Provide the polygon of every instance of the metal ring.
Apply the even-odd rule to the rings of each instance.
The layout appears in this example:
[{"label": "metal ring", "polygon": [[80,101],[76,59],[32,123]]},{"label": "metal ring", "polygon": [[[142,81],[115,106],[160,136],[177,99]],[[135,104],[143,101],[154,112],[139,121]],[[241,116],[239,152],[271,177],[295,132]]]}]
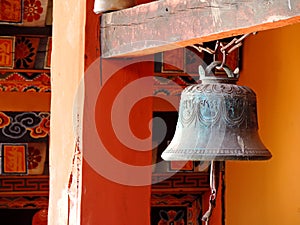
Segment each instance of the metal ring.
[{"label": "metal ring", "polygon": [[[213,69],[219,67],[217,66],[222,65],[222,62],[220,61],[216,61],[212,62],[210,65],[209,64],[205,70],[205,75],[206,77],[210,75],[211,74]],[[225,64],[224,63],[223,68],[226,74],[229,78],[237,78],[230,68]]]}]

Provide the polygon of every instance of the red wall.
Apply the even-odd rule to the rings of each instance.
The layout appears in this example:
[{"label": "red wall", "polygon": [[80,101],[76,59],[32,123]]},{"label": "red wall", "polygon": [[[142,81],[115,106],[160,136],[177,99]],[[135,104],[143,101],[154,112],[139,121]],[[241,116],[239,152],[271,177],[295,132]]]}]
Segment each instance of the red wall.
[{"label": "red wall", "polygon": [[[141,167],[151,164],[151,151],[135,151],[134,149],[126,146],[119,140],[114,128],[112,126],[112,121],[111,117],[114,104],[119,93],[131,82],[146,76],[151,76],[153,72],[153,62],[145,62],[152,59],[140,59],[130,60],[126,59],[106,60],[99,59],[100,55],[99,36],[99,16],[92,13],[92,0],[87,5],[86,45],[85,56],[85,97],[83,131],[83,149],[84,153],[83,170],[82,191],[81,224],[104,224],[115,225],[126,224],[137,225],[150,223],[150,199],[151,169],[146,167],[139,173],[140,170],[129,170],[132,166]],[[126,115],[129,105],[129,96],[133,94],[138,95],[146,92],[151,94],[152,87],[150,83],[140,90],[135,90],[135,93],[126,93],[121,99],[121,104],[117,105],[118,115],[124,122],[129,124],[133,133],[140,138],[149,138],[145,145],[151,150],[151,132],[149,131],[148,124],[152,116],[152,100],[148,99],[136,103],[132,109],[130,115]],[[131,186],[132,181],[134,183],[140,181],[140,177],[148,182],[148,185],[142,186]]]}]

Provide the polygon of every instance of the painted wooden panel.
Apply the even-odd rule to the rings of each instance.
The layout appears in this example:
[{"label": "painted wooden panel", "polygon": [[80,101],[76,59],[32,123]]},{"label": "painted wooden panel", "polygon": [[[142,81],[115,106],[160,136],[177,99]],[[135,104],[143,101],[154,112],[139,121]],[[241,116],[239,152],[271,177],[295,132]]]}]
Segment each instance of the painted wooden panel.
[{"label": "painted wooden panel", "polygon": [[45,26],[46,17],[47,13],[48,0],[24,0],[24,4],[23,21],[23,26]]},{"label": "painted wooden panel", "polygon": [[170,224],[179,225],[199,225],[201,222],[202,206],[202,196],[200,193],[196,195],[185,194],[181,193],[182,194],[173,193],[175,194],[152,194],[151,203],[152,207],[151,208],[151,225],[166,225]]},{"label": "painted wooden panel", "polygon": [[17,36],[16,38],[15,51],[15,68],[19,69],[24,68],[28,69],[30,68],[34,68],[35,63],[35,59],[36,57],[40,39],[39,38],[22,36]]},{"label": "painted wooden panel", "polygon": [[1,37],[0,38],[0,68],[13,68],[14,66],[14,53],[13,55],[15,48],[15,38],[13,37],[7,37],[3,36]]},{"label": "painted wooden panel", "polygon": [[22,0],[0,0],[0,24],[3,23],[18,23],[22,22]]},{"label": "painted wooden panel", "polygon": [[25,27],[33,26],[38,27],[45,26],[47,17],[48,19],[47,26],[52,24],[51,16],[52,6],[51,4],[49,9],[50,13],[48,15],[48,0],[0,0],[0,24],[5,24],[21,26],[27,26]]},{"label": "painted wooden panel", "polygon": [[1,148],[2,152],[2,174],[27,174],[27,162],[26,158],[27,152],[27,144],[2,144]]},{"label": "painted wooden panel", "polygon": [[28,143],[28,151],[27,158],[28,170],[28,174],[33,175],[40,175],[44,173],[45,162],[46,158],[47,150],[47,143],[45,142],[38,142],[34,143]]},{"label": "painted wooden panel", "polygon": [[52,37],[48,37],[47,43],[46,54],[44,66],[45,69],[49,69],[51,65],[51,61],[52,45]]},{"label": "painted wooden panel", "polygon": [[16,36],[0,36],[0,70],[11,69],[35,69],[40,70],[50,69],[51,52],[52,48],[51,41],[51,37],[43,35],[37,36],[20,35]]}]

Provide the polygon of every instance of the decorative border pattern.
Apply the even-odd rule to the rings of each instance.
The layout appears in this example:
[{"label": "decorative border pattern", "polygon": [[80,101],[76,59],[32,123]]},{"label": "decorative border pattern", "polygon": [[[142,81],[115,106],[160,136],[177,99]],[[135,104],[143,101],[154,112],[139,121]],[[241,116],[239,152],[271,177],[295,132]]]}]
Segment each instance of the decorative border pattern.
[{"label": "decorative border pattern", "polygon": [[50,75],[50,71],[41,71],[41,72],[34,70],[29,71],[23,70],[17,70],[13,71],[9,70],[0,70],[0,81],[12,81],[27,82],[29,81],[40,82],[44,84],[48,84],[50,85],[51,80]]},{"label": "decorative border pattern", "polygon": [[48,208],[48,204],[49,200],[48,197],[44,196],[40,197],[41,196],[28,197],[30,196],[24,196],[20,197],[0,197],[0,208],[13,209],[35,209]]},{"label": "decorative border pattern", "polygon": [[4,176],[0,176],[0,196],[48,196],[49,192],[49,177],[47,176],[8,176],[10,177]]},{"label": "decorative border pattern", "polygon": [[47,92],[51,92],[51,86],[42,84],[39,82],[32,82],[28,83],[22,82],[1,82],[0,80],[0,92],[40,92],[38,93]]},{"label": "decorative border pattern", "polygon": [[0,92],[51,92],[51,83],[50,72],[20,72],[4,70],[2,72],[0,69]]},{"label": "decorative border pattern", "polygon": [[174,191],[174,189],[179,189],[183,191],[186,189],[192,189],[196,191],[204,191],[209,190],[209,174],[205,172],[201,172],[197,173],[178,173],[172,176],[171,178],[169,174],[152,174],[152,190],[155,191],[165,190],[168,189],[167,191]]}]

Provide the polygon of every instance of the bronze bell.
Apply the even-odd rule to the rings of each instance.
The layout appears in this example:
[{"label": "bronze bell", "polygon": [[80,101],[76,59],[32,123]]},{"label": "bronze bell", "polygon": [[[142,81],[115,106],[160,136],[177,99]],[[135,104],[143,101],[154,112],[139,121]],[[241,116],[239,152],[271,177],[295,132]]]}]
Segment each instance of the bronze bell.
[{"label": "bronze bell", "polygon": [[271,154],[263,144],[258,135],[258,129],[256,105],[256,95],[249,87],[235,85],[238,78],[238,72],[232,72],[225,64],[223,68],[226,75],[222,77],[214,75],[212,71],[220,65],[220,62],[214,62],[205,69],[201,66],[199,68],[200,80],[199,84],[189,86],[182,91],[179,110],[179,116],[174,137],[169,145],[162,154],[162,159],[167,160],[220,161],[227,160],[266,160],[271,158]]}]

